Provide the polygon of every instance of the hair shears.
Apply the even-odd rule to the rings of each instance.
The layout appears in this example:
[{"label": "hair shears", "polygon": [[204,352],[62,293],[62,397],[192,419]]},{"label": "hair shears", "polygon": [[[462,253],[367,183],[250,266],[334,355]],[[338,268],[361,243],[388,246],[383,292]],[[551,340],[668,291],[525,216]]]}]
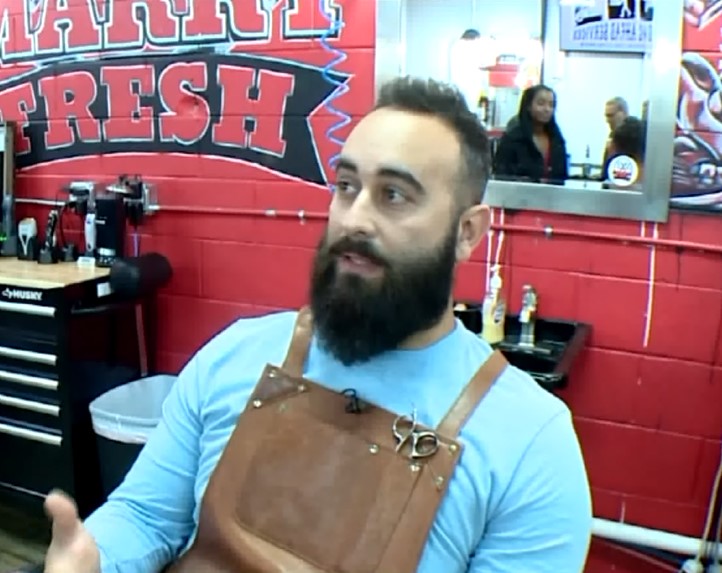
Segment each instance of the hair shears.
[{"label": "hair shears", "polygon": [[392,431],[397,444],[395,450],[398,454],[407,445],[409,445],[409,458],[414,459],[421,459],[433,456],[439,450],[439,440],[437,435],[434,431],[418,430],[418,428],[415,409],[411,416],[401,415],[395,419],[392,427]]}]

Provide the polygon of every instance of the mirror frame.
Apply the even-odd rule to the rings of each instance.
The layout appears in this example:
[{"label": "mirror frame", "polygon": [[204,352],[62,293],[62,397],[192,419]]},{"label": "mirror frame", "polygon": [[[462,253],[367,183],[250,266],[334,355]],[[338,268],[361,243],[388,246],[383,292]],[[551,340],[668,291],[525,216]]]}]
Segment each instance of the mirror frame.
[{"label": "mirror frame", "polygon": [[[654,222],[667,222],[671,187],[682,49],[683,15],[684,0],[664,0],[654,4],[654,16],[652,50],[647,58],[652,69],[650,75],[646,149],[642,191],[607,189],[592,190],[578,186],[561,187],[555,185],[489,179],[484,202],[492,207],[516,210],[531,210],[580,215],[638,220]],[[405,74],[406,3],[416,0],[377,0],[377,31],[375,61],[375,89],[392,76]],[[398,26],[388,25],[394,21],[398,22]]]}]

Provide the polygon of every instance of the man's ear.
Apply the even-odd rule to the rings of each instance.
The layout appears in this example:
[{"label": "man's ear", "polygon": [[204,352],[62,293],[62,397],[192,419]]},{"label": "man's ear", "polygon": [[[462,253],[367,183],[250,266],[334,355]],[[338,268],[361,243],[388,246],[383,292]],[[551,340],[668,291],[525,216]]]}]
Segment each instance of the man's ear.
[{"label": "man's ear", "polygon": [[488,206],[484,205],[474,205],[466,210],[462,215],[459,222],[458,237],[456,251],[456,258],[457,262],[468,261],[473,252],[488,232],[490,224],[490,211]]}]

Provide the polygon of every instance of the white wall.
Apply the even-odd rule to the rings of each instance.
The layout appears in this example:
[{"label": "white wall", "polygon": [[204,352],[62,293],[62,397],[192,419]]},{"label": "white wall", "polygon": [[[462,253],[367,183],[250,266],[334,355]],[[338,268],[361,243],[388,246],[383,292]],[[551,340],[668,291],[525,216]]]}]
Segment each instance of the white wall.
[{"label": "white wall", "polygon": [[[543,81],[557,91],[559,103],[557,118],[567,142],[572,162],[583,162],[587,144],[590,148],[590,158],[593,163],[601,163],[608,130],[604,117],[604,103],[611,97],[622,96],[629,102],[631,114],[640,116],[642,102],[646,97],[645,60],[639,55],[595,53],[563,53],[559,51],[559,0],[548,0],[545,40]],[[449,53],[451,44],[468,28],[477,28],[483,35],[533,37],[541,36],[541,0],[378,0],[382,2],[400,2],[404,5],[405,41],[404,73],[447,81],[449,77]]]},{"label": "white wall", "polygon": [[406,10],[406,74],[448,80],[448,59],[452,43],[457,40],[466,29],[475,28],[483,35],[505,36],[514,35],[525,37],[541,35],[541,0],[405,0]]},{"label": "white wall", "polygon": [[377,14],[375,68],[376,89],[387,80],[406,74],[405,31],[406,27],[405,2],[398,0],[377,0]]}]

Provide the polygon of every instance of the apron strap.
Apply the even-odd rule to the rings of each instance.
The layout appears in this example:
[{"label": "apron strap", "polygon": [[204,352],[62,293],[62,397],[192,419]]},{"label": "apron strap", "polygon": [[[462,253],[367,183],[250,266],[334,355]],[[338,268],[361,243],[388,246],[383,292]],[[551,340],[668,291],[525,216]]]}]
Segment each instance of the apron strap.
[{"label": "apron strap", "polygon": [[304,307],[299,310],[295,324],[290,344],[282,366],[283,370],[293,377],[302,377],[313,333],[313,323],[311,311],[309,307]]},{"label": "apron strap", "polygon": [[452,439],[456,439],[459,433],[471,414],[482,400],[495,381],[508,364],[502,353],[497,350],[493,352],[462,391],[456,401],[437,427],[437,431],[440,435]]}]

